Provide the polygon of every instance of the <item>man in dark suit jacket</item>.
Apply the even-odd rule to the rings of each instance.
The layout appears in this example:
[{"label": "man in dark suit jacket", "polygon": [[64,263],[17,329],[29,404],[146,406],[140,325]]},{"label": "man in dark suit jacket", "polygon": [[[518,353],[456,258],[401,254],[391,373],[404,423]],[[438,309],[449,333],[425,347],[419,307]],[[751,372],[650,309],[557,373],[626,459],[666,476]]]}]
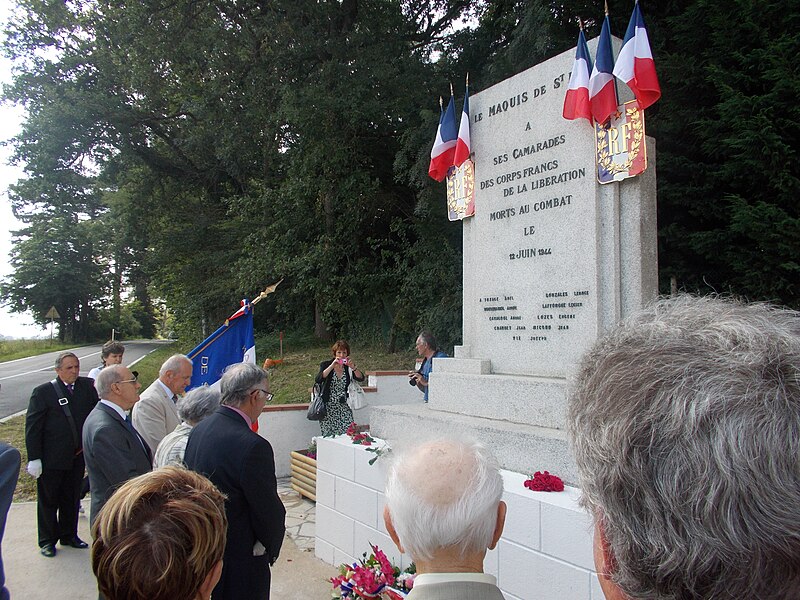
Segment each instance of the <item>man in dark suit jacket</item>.
[{"label": "man in dark suit jacket", "polygon": [[[0,545],[1,545],[6,523],[7,514],[11,503],[18,479],[21,461],[20,452],[15,448],[5,443],[0,442]],[[5,586],[5,577],[1,555],[0,557],[0,600],[9,600],[10,596],[9,592]]]},{"label": "man in dark suit jacket", "polygon": [[222,575],[212,594],[213,600],[238,600],[249,598],[268,600],[270,587],[270,566],[278,557],[285,531],[285,509],[277,493],[273,450],[269,442],[250,429],[271,397],[266,371],[253,364],[241,363],[230,368],[221,379],[222,406],[193,429],[188,440],[184,461],[189,468],[206,476],[227,496],[226,505],[228,528]]},{"label": "man in dark suit jacket", "polygon": [[150,471],[152,467],[151,451],[144,440],[134,428],[126,411],[130,410],[139,399],[138,390],[142,387],[128,368],[122,365],[110,365],[101,371],[95,382],[100,401],[86,420],[83,432],[83,443],[91,493],[91,510],[90,521],[94,522],[99,511],[120,484],[132,478]]},{"label": "man in dark suit jacket", "polygon": [[80,487],[84,472],[84,459],[81,442],[82,428],[87,417],[99,400],[91,379],[79,376],[80,365],[77,356],[70,352],[63,352],[57,358],[55,363],[56,379],[35,388],[31,396],[26,416],[26,445],[29,461],[26,469],[37,481],[38,542],[43,556],[54,557],[56,541],[75,548],[86,548],[87,544],[78,538],[77,533]]}]

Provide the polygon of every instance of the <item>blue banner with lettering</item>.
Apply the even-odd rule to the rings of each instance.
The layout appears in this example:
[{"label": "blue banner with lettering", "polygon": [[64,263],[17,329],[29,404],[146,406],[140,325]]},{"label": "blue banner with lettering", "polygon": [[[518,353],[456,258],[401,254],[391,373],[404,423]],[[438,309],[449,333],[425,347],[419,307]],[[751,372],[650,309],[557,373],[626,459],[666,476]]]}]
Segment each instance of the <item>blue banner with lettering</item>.
[{"label": "blue banner with lettering", "polygon": [[246,362],[255,363],[255,346],[253,326],[253,308],[246,298],[242,303],[242,307],[227,319],[224,324],[186,355],[193,361],[193,371],[191,383],[187,390],[204,385],[212,385],[219,380],[227,367],[235,363]]}]

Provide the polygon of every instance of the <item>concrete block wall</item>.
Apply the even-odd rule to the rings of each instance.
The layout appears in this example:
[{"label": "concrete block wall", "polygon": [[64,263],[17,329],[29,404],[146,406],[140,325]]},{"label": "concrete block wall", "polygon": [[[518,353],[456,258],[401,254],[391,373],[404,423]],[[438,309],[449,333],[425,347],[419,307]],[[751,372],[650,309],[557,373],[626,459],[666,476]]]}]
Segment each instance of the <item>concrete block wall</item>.
[{"label": "concrete block wall", "polygon": [[423,393],[408,384],[408,371],[367,371],[367,379],[363,384],[366,394],[366,406],[354,412],[355,422],[361,425],[369,424],[373,406],[423,404]]},{"label": "concrete block wall", "polygon": [[[306,419],[308,404],[267,405],[259,418],[259,434],[270,442],[273,447],[277,477],[288,477],[290,473],[290,451],[308,448],[314,436],[321,436],[320,423]],[[371,407],[378,406],[413,404],[422,404],[422,393],[408,385],[407,371],[378,371],[367,373],[368,379],[365,383],[366,401],[367,405],[362,409],[354,411],[354,421],[360,425],[370,424]]]},{"label": "concrete block wall", "polygon": [[270,442],[273,448],[277,478],[290,476],[290,452],[307,448],[311,443],[312,437],[321,435],[319,422],[309,421],[306,417],[308,404],[289,404],[283,405],[266,406],[259,418],[259,434]]},{"label": "concrete block wall", "polygon": [[[569,487],[562,493],[531,492],[522,485],[528,476],[503,470],[504,496],[508,509],[504,533],[496,549],[488,553],[484,565],[485,571],[497,577],[499,586],[508,600],[538,600],[542,598],[557,598],[561,600],[602,600],[603,596],[594,569],[592,553],[592,527],[590,517],[577,503],[579,490]],[[356,560],[374,544],[378,545],[396,565],[406,568],[411,558],[398,552],[383,525],[385,460],[379,458],[373,466],[367,463],[375,455],[362,446],[353,445],[347,436],[319,440],[316,521],[316,556],[334,566]]]}]

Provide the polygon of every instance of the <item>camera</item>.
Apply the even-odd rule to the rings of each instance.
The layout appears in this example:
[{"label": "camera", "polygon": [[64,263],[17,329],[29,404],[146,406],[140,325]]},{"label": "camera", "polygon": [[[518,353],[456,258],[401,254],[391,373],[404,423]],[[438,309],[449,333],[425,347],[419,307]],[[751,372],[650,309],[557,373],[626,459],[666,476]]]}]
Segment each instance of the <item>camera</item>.
[{"label": "camera", "polygon": [[341,364],[345,365],[349,364],[349,360],[348,357],[343,357],[345,358],[340,358],[336,360]]},{"label": "camera", "polygon": [[416,379],[410,376],[409,377],[409,384],[412,386],[416,386]]}]

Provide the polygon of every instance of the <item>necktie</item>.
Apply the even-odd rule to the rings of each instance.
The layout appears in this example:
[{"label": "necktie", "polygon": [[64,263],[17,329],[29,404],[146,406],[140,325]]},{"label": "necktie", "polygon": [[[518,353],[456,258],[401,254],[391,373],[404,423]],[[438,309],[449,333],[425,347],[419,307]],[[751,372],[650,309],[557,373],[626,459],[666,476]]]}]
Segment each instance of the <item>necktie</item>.
[{"label": "necktie", "polygon": [[178,397],[176,394],[173,394],[172,399],[173,402],[176,403],[177,403]]},{"label": "necktie", "polygon": [[72,394],[74,389],[74,384],[67,384],[67,386],[66,386],[70,394]]}]

